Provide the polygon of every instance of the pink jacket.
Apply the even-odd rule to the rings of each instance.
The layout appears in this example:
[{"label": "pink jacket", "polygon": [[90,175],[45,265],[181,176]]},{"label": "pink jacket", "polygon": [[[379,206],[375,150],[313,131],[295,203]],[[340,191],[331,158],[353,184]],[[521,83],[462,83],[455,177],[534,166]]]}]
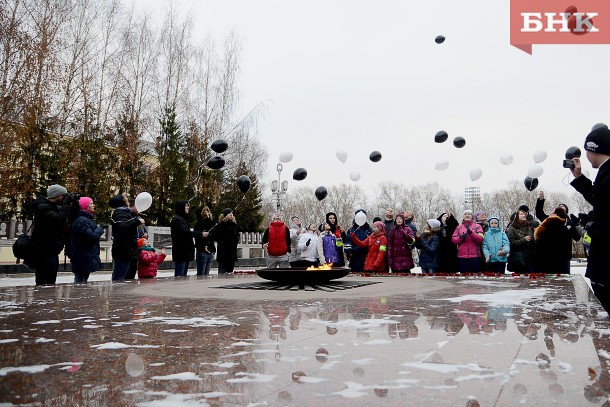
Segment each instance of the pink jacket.
[{"label": "pink jacket", "polygon": [[[452,243],[458,246],[458,258],[474,258],[481,257],[481,247],[484,237],[484,233],[480,225],[471,221],[463,221],[455,230],[452,239]],[[472,233],[468,234],[468,226]]]},{"label": "pink jacket", "polygon": [[160,264],[165,259],[166,255],[164,254],[158,254],[151,250],[142,249],[139,254],[138,271],[138,278],[152,278],[156,277],[158,264]]}]

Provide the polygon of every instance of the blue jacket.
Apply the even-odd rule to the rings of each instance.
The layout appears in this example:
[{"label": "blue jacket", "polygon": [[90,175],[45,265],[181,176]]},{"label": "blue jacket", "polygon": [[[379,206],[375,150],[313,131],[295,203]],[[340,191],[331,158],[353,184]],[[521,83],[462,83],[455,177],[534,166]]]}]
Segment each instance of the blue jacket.
[{"label": "blue jacket", "polygon": [[507,263],[507,255],[499,256],[496,254],[503,249],[508,254],[510,251],[510,243],[507,234],[499,228],[491,228],[484,234],[483,247],[483,253],[486,259],[490,254],[490,258],[489,262],[500,262]]},{"label": "blue jacket", "polygon": [[104,229],[97,226],[93,219],[93,215],[85,211],[81,210],[78,216],[74,221],[70,229],[71,249],[70,257],[72,270],[74,272],[94,272],[101,269],[100,248],[100,236],[104,233]]},{"label": "blue jacket", "polygon": [[364,271],[364,265],[366,257],[368,253],[368,248],[363,248],[359,247],[353,243],[350,234],[354,233],[359,240],[364,241],[372,232],[372,230],[368,223],[363,224],[359,229],[357,225],[353,226],[347,231],[345,243],[345,253],[349,260],[349,265],[351,270],[360,272]]},{"label": "blue jacket", "polygon": [[439,263],[439,255],[438,250],[440,242],[439,236],[435,234],[429,239],[423,238],[419,239],[416,243],[416,247],[420,249],[419,260],[419,266],[423,269],[438,269]]}]

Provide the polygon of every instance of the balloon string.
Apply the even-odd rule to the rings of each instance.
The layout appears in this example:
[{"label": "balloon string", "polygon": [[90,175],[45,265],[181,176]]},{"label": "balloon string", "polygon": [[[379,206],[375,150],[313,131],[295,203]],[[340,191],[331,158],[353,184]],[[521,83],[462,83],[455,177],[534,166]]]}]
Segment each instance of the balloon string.
[{"label": "balloon string", "polygon": [[[245,198],[245,194],[244,193],[241,200],[236,206],[230,213],[233,213],[243,202]],[[213,227],[208,230],[208,233],[212,231],[215,227],[219,225],[222,222],[218,221]]]}]

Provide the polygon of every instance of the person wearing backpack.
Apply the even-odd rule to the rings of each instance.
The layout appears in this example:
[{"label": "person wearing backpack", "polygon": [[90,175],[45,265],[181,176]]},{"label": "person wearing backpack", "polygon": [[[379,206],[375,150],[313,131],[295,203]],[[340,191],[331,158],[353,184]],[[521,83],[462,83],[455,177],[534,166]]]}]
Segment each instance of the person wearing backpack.
[{"label": "person wearing backpack", "polygon": [[58,184],[50,185],[47,191],[47,196],[40,196],[33,202],[32,207],[34,214],[34,223],[31,240],[32,253],[36,253],[35,260],[35,277],[36,285],[49,284],[55,284],[59,265],[59,255],[64,248],[67,222],[69,217],[73,217],[81,209],[76,195],[68,193],[66,188]]}]

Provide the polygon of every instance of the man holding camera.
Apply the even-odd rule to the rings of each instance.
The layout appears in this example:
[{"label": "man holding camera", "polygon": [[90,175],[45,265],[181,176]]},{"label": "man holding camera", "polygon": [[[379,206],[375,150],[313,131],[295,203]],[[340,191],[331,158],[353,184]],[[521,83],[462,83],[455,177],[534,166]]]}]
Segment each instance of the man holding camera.
[{"label": "man holding camera", "polygon": [[599,170],[594,182],[582,175],[580,158],[573,158],[574,166],[571,170],[575,178],[570,184],[593,206],[593,215],[592,220],[585,227],[591,239],[587,269],[585,276],[590,279],[593,291],[606,311],[610,312],[610,270],[607,266],[607,252],[610,248],[610,130],[606,127],[600,127],[590,132],[586,138],[584,146],[587,158],[593,167]]},{"label": "man holding camera", "polygon": [[31,240],[35,258],[34,263],[36,285],[49,284],[55,284],[59,266],[59,253],[63,250],[68,219],[76,216],[80,210],[79,201],[80,196],[76,194],[69,194],[64,186],[54,184],[48,188],[46,197],[40,195],[33,203],[34,223]]}]

